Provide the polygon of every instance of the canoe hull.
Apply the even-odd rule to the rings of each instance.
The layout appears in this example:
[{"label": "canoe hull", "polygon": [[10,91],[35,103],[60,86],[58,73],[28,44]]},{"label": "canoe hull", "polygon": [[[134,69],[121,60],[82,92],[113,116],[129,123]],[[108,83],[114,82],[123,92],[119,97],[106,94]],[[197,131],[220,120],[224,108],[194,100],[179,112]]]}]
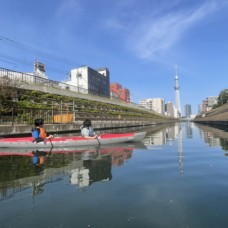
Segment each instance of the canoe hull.
[{"label": "canoe hull", "polygon": [[111,144],[135,141],[139,141],[143,139],[144,138],[146,133],[144,132],[138,132],[136,133],[112,134],[106,134],[101,136],[97,139],[86,139],[82,137],[78,136],[68,137],[56,137],[45,142],[38,142],[40,143],[33,142],[33,138],[32,137],[20,138],[12,138],[0,139],[0,148],[60,148],[67,147],[88,146],[95,146]]}]

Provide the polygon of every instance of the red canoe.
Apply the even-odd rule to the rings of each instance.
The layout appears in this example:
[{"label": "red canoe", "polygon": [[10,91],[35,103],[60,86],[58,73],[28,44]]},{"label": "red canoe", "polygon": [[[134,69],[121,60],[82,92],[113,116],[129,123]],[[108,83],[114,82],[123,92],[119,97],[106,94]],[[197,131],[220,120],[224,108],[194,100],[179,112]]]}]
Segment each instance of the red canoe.
[{"label": "red canoe", "polygon": [[105,134],[98,137],[98,139],[87,139],[83,137],[79,136],[57,137],[55,137],[44,142],[38,142],[40,143],[33,142],[33,138],[32,137],[10,138],[6,138],[0,139],[0,148],[56,148],[84,146],[93,146],[110,144],[117,143],[129,142],[134,141],[138,141],[142,140],[145,136],[147,132],[138,132],[134,133],[130,133],[112,134]]}]

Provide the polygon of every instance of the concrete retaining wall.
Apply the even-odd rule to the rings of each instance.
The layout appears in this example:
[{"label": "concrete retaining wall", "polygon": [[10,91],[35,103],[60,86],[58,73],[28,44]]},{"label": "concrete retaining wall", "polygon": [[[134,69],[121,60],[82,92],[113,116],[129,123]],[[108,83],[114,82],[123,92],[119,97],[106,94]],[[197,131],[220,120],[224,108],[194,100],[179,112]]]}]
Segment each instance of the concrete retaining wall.
[{"label": "concrete retaining wall", "polygon": [[[93,126],[95,130],[104,129],[120,128],[144,126],[155,125],[163,124],[166,122],[162,122],[136,121],[93,121]],[[19,135],[31,135],[31,129],[35,126],[29,125],[3,125],[5,126],[0,126],[0,136]],[[81,120],[80,122],[76,122],[73,124],[49,124],[45,125],[45,128],[48,133],[52,133],[71,132],[76,132],[74,133],[80,132],[80,127],[82,124]]]}]

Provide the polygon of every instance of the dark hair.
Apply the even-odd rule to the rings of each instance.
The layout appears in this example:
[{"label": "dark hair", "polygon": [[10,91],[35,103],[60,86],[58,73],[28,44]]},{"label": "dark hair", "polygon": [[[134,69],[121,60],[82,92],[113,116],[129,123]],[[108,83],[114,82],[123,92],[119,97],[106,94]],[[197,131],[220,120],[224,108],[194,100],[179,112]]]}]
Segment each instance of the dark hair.
[{"label": "dark hair", "polygon": [[44,124],[44,120],[41,118],[37,118],[39,119],[35,119],[35,126],[38,127]]},{"label": "dark hair", "polygon": [[88,119],[87,119],[83,122],[83,126],[86,127],[90,127],[91,125],[91,121]]}]

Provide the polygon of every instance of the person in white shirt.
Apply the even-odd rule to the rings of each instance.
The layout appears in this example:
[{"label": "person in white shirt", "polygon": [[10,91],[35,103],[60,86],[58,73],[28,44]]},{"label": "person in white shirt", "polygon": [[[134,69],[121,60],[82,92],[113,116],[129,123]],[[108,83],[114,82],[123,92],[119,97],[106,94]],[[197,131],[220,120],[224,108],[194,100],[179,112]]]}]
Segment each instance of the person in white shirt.
[{"label": "person in white shirt", "polygon": [[81,131],[81,136],[85,138],[96,139],[98,137],[95,133],[93,128],[92,125],[91,121],[88,119],[87,119],[82,123],[84,124],[80,127]]}]

